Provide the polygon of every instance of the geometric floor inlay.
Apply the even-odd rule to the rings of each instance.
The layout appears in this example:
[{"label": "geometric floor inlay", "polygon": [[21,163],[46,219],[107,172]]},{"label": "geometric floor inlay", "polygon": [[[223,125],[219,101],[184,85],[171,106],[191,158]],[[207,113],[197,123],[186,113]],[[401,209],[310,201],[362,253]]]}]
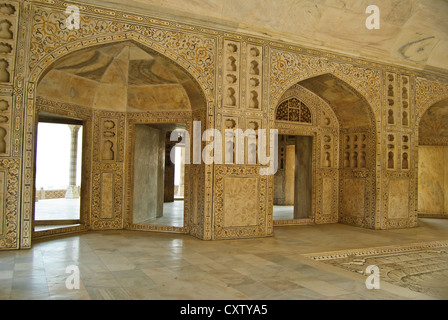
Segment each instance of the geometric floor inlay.
[{"label": "geometric floor inlay", "polygon": [[329,252],[310,254],[306,254],[305,256],[316,261],[320,261],[324,263],[368,276],[366,272],[367,267],[373,265],[379,267],[380,281],[385,281],[421,293],[431,296],[438,299],[448,299],[448,241],[435,241],[402,246],[394,246]]}]

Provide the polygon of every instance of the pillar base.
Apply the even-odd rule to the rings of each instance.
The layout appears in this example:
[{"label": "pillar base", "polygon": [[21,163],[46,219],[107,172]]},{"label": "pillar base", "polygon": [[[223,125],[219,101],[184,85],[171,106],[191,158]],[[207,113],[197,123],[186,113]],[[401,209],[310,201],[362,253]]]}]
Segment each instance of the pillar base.
[{"label": "pillar base", "polygon": [[66,199],[75,199],[80,197],[78,187],[76,186],[69,186],[67,189],[65,196]]}]

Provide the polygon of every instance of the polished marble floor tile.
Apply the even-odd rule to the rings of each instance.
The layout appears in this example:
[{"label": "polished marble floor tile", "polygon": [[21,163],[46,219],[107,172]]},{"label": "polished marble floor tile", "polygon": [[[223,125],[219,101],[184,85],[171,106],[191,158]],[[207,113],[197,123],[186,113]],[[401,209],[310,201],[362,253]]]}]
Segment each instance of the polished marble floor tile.
[{"label": "polished marble floor tile", "polygon": [[[421,219],[419,228],[396,230],[369,230],[340,224],[313,226],[276,227],[274,238],[220,241],[203,241],[187,235],[123,231],[89,232],[50,239],[35,241],[31,250],[15,251],[0,251],[0,299],[111,300],[117,299],[180,300],[239,300],[262,299],[274,300],[341,299],[432,299],[429,296],[387,283],[382,283],[381,290],[366,290],[365,276],[314,261],[306,256],[309,254],[395,245],[402,245],[439,240],[448,240],[448,220]],[[67,266],[78,266],[80,287],[74,290],[67,289],[66,282],[71,273],[67,273]]]}]

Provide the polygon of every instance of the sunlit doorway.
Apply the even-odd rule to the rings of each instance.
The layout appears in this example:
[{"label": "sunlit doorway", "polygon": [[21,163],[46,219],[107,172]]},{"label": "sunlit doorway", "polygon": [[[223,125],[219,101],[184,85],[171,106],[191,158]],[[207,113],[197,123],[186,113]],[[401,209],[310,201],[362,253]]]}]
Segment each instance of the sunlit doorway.
[{"label": "sunlit doorway", "polygon": [[81,192],[81,178],[83,122],[80,120],[58,117],[47,114],[40,114],[37,126],[36,165],[35,191],[34,230],[35,232],[75,226],[80,224]]},{"label": "sunlit doorway", "polygon": [[313,137],[309,136],[279,135],[279,167],[274,177],[274,200],[273,217],[274,221],[290,221],[310,218],[312,214],[312,159]]}]

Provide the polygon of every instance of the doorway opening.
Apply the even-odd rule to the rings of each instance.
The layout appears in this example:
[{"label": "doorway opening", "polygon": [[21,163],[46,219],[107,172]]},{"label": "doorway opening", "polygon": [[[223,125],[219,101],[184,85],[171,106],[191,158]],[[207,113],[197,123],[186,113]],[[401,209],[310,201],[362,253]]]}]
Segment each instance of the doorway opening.
[{"label": "doorway opening", "polygon": [[81,224],[81,188],[83,125],[83,120],[66,118],[50,114],[40,113],[37,125],[36,164],[34,218],[33,223],[35,232],[78,226]]},{"label": "doorway opening", "polygon": [[286,221],[293,222],[299,220],[312,218],[312,163],[313,137],[309,136],[279,135],[279,165],[278,170],[274,177],[274,201],[273,216],[274,222]]},{"label": "doorway opening", "polygon": [[[426,110],[421,119],[419,125],[418,167],[418,218],[448,218],[448,169],[447,165],[448,157],[448,99],[444,99],[436,103]],[[407,152],[405,157],[403,157],[403,162],[408,160],[409,156]]]},{"label": "doorway opening", "polygon": [[[134,167],[133,205],[132,224],[138,225],[184,228],[185,189],[185,146],[175,141],[171,141],[171,133],[177,129],[185,129],[185,124],[163,124],[159,125],[141,124],[135,124]],[[183,138],[178,134],[179,141]]]}]

